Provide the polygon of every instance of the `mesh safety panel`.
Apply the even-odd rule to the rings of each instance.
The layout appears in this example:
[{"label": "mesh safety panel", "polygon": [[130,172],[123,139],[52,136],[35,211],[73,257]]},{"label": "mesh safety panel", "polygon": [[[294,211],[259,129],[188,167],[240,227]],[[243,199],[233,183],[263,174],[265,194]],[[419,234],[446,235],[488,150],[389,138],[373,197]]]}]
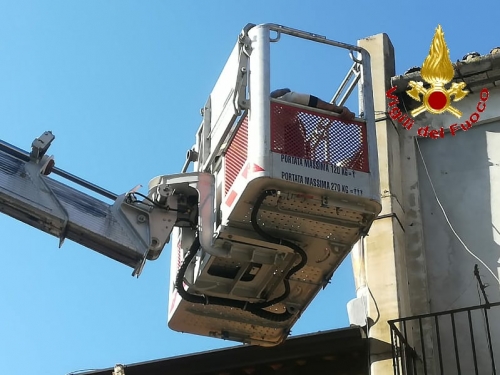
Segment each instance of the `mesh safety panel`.
[{"label": "mesh safety panel", "polygon": [[227,193],[234,182],[238,174],[243,167],[247,159],[248,131],[248,116],[245,116],[236,133],[236,134],[226,152],[225,159],[226,163],[225,172],[225,195]]},{"label": "mesh safety panel", "polygon": [[361,122],[345,122],[334,115],[330,116],[310,110],[271,101],[271,151],[292,156],[328,163],[334,165],[365,172],[369,172],[366,129],[366,124]]}]

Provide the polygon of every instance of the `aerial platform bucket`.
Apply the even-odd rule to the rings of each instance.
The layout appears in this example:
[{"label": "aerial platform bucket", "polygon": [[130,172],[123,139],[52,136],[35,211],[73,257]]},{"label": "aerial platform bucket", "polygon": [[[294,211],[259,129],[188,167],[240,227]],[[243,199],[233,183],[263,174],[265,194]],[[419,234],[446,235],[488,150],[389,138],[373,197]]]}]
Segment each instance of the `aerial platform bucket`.
[{"label": "aerial platform bucket", "polygon": [[[381,211],[375,130],[368,54],[356,46],[348,46],[363,56],[357,68],[361,75],[363,117],[348,122],[333,113],[269,98],[269,47],[271,30],[298,36],[298,31],[274,25],[259,25],[248,30],[251,47],[249,78],[250,106],[241,116],[233,116],[226,129],[212,119],[228,118],[217,104],[221,90],[221,79],[227,82],[228,62],[217,85],[217,93],[207,101],[206,113],[211,113],[211,121],[206,118],[200,129],[197,150],[201,156],[196,165],[200,173],[212,173],[214,186],[210,193],[200,193],[200,207],[214,215],[203,219],[205,235],[209,227],[211,240],[198,245],[196,230],[185,228],[174,231],[168,321],[169,328],[179,331],[266,346],[279,344],[285,339],[296,321],[322,288],[326,286],[335,271],[361,236],[366,235],[373,221]],[[314,40],[313,34],[303,33],[307,38]],[[331,41],[334,46],[347,46]],[[220,133],[222,141],[215,137]]]}]

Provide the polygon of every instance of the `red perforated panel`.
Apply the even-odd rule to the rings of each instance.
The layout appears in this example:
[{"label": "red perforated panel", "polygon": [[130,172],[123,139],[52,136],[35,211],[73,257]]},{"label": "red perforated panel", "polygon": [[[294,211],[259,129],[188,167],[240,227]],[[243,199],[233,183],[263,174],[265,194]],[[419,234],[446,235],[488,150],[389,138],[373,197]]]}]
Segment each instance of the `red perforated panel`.
[{"label": "red perforated panel", "polygon": [[369,172],[366,130],[366,124],[361,122],[344,122],[334,115],[330,116],[310,110],[300,108],[280,103],[271,102],[271,151],[312,160],[324,162],[364,172]]},{"label": "red perforated panel", "polygon": [[245,117],[240,126],[236,134],[227,150],[225,159],[226,163],[225,172],[225,195],[227,193],[234,182],[237,176],[243,167],[247,159],[248,131],[248,117]]},{"label": "red perforated panel", "polygon": [[[334,115],[330,116],[310,110],[296,107],[281,103],[271,102],[271,151],[312,160],[319,161],[360,171],[369,172],[366,124],[362,122],[344,122]],[[248,117],[245,117],[226,152],[225,158],[226,162],[225,175],[225,195],[229,191],[239,173],[243,168],[247,159],[248,135]]]}]

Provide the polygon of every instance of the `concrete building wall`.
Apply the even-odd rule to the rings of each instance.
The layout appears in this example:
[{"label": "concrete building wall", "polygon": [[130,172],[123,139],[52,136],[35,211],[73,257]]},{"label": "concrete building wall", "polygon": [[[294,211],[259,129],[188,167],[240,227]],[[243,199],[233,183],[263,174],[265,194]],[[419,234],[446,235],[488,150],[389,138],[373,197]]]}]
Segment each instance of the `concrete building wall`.
[{"label": "concrete building wall", "polygon": [[[371,374],[390,374],[393,370],[390,332],[387,321],[405,314],[404,305],[409,300],[408,296],[404,255],[404,246],[403,213],[401,202],[403,193],[401,173],[399,131],[388,119],[381,119],[376,125],[380,180],[380,187],[382,198],[382,212],[374,223],[367,237],[353,248],[353,265],[358,297],[364,298],[367,303],[366,311],[368,326],[368,335],[370,339],[370,350]],[[357,44],[370,52],[373,82],[374,106],[376,113],[383,113],[387,107],[386,88],[395,72],[394,57],[394,49],[387,35],[379,34],[359,41]],[[406,296],[403,300],[398,296]]]},{"label": "concrete building wall", "polygon": [[[487,288],[489,302],[500,302],[500,285],[480,262],[468,253],[449,225],[436,199],[437,195],[453,228],[464,242],[498,277],[500,270],[500,90],[500,56],[482,57],[474,63],[462,63],[457,67],[468,82],[469,95],[452,105],[464,113],[461,120],[450,114],[433,115],[425,112],[418,116],[411,130],[406,130],[396,121],[387,118],[388,102],[385,92],[392,86],[387,77],[394,69],[394,53],[390,40],[386,35],[381,34],[358,41],[371,54],[375,109],[379,119],[376,123],[383,210],[366,238],[353,249],[353,263],[358,295],[366,298],[369,337],[376,342],[391,342],[391,334],[387,320],[479,305],[485,301],[479,298],[473,265],[478,264],[483,283],[491,285]],[[457,359],[463,373],[474,373],[470,327],[467,312],[411,321],[400,327],[419,356],[417,363],[418,373],[423,373],[423,352],[427,362],[428,374],[440,374],[439,363],[441,357],[445,374],[458,374]],[[472,328],[480,374],[492,373],[485,318],[481,309],[471,312]],[[487,311],[488,315],[496,367],[500,368],[500,306]],[[374,375],[392,373],[392,363],[385,359],[386,348],[371,345],[372,371]],[[402,111],[411,112],[405,90],[410,79],[421,80],[417,73],[409,76],[395,77],[391,81],[401,84],[396,93],[401,100],[400,107]],[[467,131],[459,130],[461,125],[477,110],[482,88],[487,88],[489,93],[486,108]],[[442,138],[434,139],[417,136],[418,129],[439,130]],[[435,189],[435,195],[429,181],[423,160]],[[455,137],[449,132],[452,124],[456,133]],[[458,344],[455,351],[454,336]]]},{"label": "concrete building wall", "polygon": [[434,194],[422,160],[418,160],[418,170],[423,218],[431,310],[438,311],[479,304],[473,272],[474,265],[478,263],[483,281],[491,285],[488,290],[491,302],[500,300],[498,283],[482,264],[467,251],[453,232],[436,200],[437,195],[454,229],[468,247],[472,251],[492,269],[498,277],[498,261],[500,257],[500,204],[499,200],[500,186],[500,120],[491,123],[471,128],[467,133],[463,133],[437,141],[425,139],[418,141],[432,182],[437,194]]},{"label": "concrete building wall", "polygon": [[[420,156],[421,150],[432,180],[452,223],[457,223],[457,230],[477,255],[498,273],[499,245],[498,219],[500,179],[500,145],[498,120],[500,116],[500,90],[489,85],[488,111],[481,112],[479,121],[466,131],[459,131],[460,123],[457,118],[447,114],[438,116],[425,113],[419,116],[411,130],[407,130],[387,117],[388,99],[385,92],[392,86],[386,77],[394,71],[394,52],[388,36],[381,34],[358,41],[360,45],[371,53],[375,109],[378,114],[377,136],[383,210],[366,238],[353,249],[353,262],[358,295],[367,301],[368,335],[372,341],[371,352],[372,374],[389,374],[394,364],[387,357],[387,347],[379,344],[391,342],[388,320],[471,306],[480,305],[473,270],[478,261],[465,251],[446,222],[435,199]],[[455,334],[458,346],[455,352],[452,323],[449,315],[438,318],[441,352],[439,354],[436,322],[434,318],[410,321],[399,327],[419,356],[416,366],[418,373],[423,373],[423,356],[424,352],[428,371],[435,366],[435,373],[439,373],[439,359],[442,358],[444,373],[457,373],[457,353],[463,373],[474,373],[468,317],[466,313],[454,316]],[[489,373],[490,358],[482,309],[471,313],[477,357],[480,373]],[[464,113],[464,120],[475,112],[480,98],[480,87],[459,103],[452,104]],[[494,347],[500,348],[499,310],[489,312],[492,338]],[[484,282],[491,285],[490,301],[500,301],[498,284],[483,266],[481,272]],[[443,130],[444,137],[437,139],[418,137],[417,130],[428,126],[428,130]],[[449,126],[456,123],[456,136],[450,135]],[[495,361],[500,364],[499,354],[495,353]]]},{"label": "concrete building wall", "polygon": [[[417,150],[418,175],[429,295],[431,313],[477,305],[486,302],[478,292],[473,265],[478,264],[483,283],[490,285],[486,290],[490,302],[500,302],[500,286],[486,267],[471,255],[454,233],[436,199],[437,196],[454,230],[469,249],[487,265],[498,277],[500,253],[500,108],[500,89],[491,89],[487,108],[481,115],[481,120],[466,131],[460,131],[454,136],[447,132],[442,139],[419,138],[418,142],[423,158]],[[469,324],[465,313],[455,315],[455,323],[461,364],[466,373],[472,373],[472,363]],[[478,361],[482,369],[481,373],[489,373],[489,351],[485,327],[486,321],[480,310],[472,314],[475,343],[478,354]],[[500,307],[488,311],[493,347],[497,348],[494,361],[500,365]],[[448,334],[441,335],[441,345],[445,348],[453,348],[452,323],[440,317],[441,330]],[[474,112],[478,99],[477,91],[461,103],[464,114]],[[444,350],[445,367],[456,368],[455,354],[453,350]],[[458,122],[450,118],[427,123],[420,121],[415,125],[430,124],[435,128]]]}]

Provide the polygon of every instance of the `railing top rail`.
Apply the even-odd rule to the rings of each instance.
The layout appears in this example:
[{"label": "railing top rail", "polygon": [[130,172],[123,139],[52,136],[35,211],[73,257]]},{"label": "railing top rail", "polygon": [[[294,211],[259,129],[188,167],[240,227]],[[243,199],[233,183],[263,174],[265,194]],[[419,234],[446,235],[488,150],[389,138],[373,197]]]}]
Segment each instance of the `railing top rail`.
[{"label": "railing top rail", "polygon": [[336,41],[328,39],[326,36],[321,35],[296,29],[277,24],[270,23],[266,24],[254,25],[259,27],[267,27],[272,30],[278,33],[281,33],[317,42],[329,45],[346,49],[352,51],[361,52],[365,52],[365,50],[358,46]]},{"label": "railing top rail", "polygon": [[366,124],[366,119],[361,117],[354,117],[352,121],[347,121],[343,120],[339,114],[325,110],[296,103],[279,99],[270,98],[271,103],[275,103],[280,105],[292,107],[305,111],[306,111],[327,117],[331,117],[338,118],[338,121],[341,121],[345,123],[353,123]]},{"label": "railing top rail", "polygon": [[451,310],[439,312],[430,313],[401,318],[389,320],[388,322],[392,327],[396,323],[426,318],[440,316],[453,314],[468,311],[483,309],[491,309],[489,308],[500,306],[500,302],[493,303],[479,305]]}]

